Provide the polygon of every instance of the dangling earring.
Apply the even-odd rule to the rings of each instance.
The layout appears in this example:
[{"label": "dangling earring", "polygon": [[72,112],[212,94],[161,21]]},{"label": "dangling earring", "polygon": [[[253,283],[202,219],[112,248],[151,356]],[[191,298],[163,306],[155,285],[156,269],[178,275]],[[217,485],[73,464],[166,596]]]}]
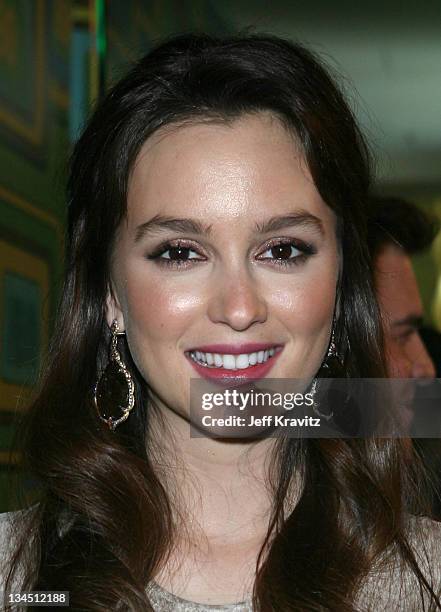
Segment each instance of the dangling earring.
[{"label": "dangling earring", "polygon": [[113,432],[118,425],[126,420],[134,406],[135,401],[134,394],[134,383],[125,363],[123,361],[117,347],[117,340],[118,336],[123,336],[126,332],[120,332],[116,318],[111,325],[111,340],[109,352],[109,362],[99,380],[95,385],[94,392],[94,403],[99,417]]},{"label": "dangling earring", "polygon": [[319,378],[339,378],[344,377],[344,371],[342,362],[337,350],[335,339],[335,322],[332,328],[331,337],[327,354],[319,371]]},{"label": "dangling earring", "polygon": [[335,341],[335,324],[333,324],[330,341],[327,354],[319,370],[318,375],[314,379],[311,385],[310,392],[314,401],[313,406],[313,411],[319,416],[328,421],[333,418],[333,411],[326,413],[324,413],[319,410],[320,402],[318,402],[316,398],[318,381],[319,378],[334,378],[339,377],[343,371],[343,366],[339,357]]}]

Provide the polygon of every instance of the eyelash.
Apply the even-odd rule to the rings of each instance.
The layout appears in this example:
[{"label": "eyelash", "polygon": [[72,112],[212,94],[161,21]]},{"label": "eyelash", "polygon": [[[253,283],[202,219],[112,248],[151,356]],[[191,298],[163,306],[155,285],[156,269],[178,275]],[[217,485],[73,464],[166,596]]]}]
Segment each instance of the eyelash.
[{"label": "eyelash", "polygon": [[[169,258],[160,257],[172,249],[181,249],[191,251],[198,252],[194,245],[189,244],[184,241],[170,241],[161,244],[150,254],[146,256],[148,260],[154,260],[158,265],[173,269],[185,269],[191,267],[195,263],[206,261],[201,259],[193,258],[185,260],[172,260]],[[274,261],[273,265],[285,268],[303,263],[310,256],[315,254],[316,250],[313,245],[289,238],[290,239],[279,239],[275,241],[267,243],[264,247],[263,253],[279,246],[291,246],[302,253],[289,260],[283,260],[275,258],[265,258],[264,260]]]}]

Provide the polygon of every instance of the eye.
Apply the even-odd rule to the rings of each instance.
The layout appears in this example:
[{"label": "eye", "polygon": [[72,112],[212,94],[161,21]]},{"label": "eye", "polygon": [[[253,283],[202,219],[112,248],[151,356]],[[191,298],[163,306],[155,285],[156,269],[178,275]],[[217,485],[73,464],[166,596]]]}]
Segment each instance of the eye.
[{"label": "eye", "polygon": [[268,247],[258,258],[261,260],[268,260],[273,261],[275,265],[285,266],[298,264],[306,260],[311,255],[315,253],[315,249],[311,245],[291,239],[281,240],[268,245]]},{"label": "eye", "polygon": [[[146,256],[150,260],[154,260],[160,265],[164,265],[170,267],[184,267],[192,264],[198,261],[203,261],[206,259],[199,254],[197,250],[190,245],[188,245],[178,242],[177,244],[169,243],[161,244],[154,252]],[[190,264],[186,263],[192,261]]]},{"label": "eye", "polygon": [[407,343],[413,336],[418,331],[414,328],[408,328],[400,333],[400,334],[396,336],[396,340],[398,344],[403,345]]},{"label": "eye", "polygon": [[191,259],[198,259],[197,255],[195,256],[196,252],[188,247],[182,246],[172,246],[162,253],[161,256],[163,259],[167,259],[175,261],[185,261]]}]

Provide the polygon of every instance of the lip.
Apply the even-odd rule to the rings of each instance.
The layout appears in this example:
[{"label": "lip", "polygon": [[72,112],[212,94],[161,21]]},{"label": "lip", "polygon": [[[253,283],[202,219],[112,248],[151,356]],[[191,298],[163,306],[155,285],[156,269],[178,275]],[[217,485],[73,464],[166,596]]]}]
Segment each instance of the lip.
[{"label": "lip", "polygon": [[[283,345],[277,344],[262,344],[226,345],[206,345],[184,352],[194,370],[204,379],[219,383],[243,384],[253,380],[257,380],[265,377],[273,367],[280,355],[283,349]],[[247,368],[236,370],[229,370],[222,368],[210,368],[199,364],[190,357],[190,352],[196,351],[238,355],[237,354],[256,352],[259,350],[266,350],[270,348],[274,348],[276,353],[264,363],[258,363]]]},{"label": "lip", "polygon": [[196,351],[223,354],[230,354],[237,355],[247,353],[257,352],[261,350],[267,350],[271,348],[280,348],[284,346],[279,343],[246,343],[242,344],[220,344],[204,345],[191,348],[186,351],[188,353]]}]

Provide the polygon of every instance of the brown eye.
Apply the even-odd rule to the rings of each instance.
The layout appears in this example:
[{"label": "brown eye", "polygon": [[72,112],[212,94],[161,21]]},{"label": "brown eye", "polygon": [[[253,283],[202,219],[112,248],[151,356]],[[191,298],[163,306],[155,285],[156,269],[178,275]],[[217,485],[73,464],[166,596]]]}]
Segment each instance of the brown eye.
[{"label": "brown eye", "polygon": [[267,259],[287,261],[292,260],[302,255],[302,251],[298,248],[291,242],[287,242],[285,243],[279,243],[268,247],[266,251],[262,254],[262,258]]},{"label": "brown eye", "polygon": [[301,242],[297,240],[289,239],[288,239],[270,244],[267,244],[266,250],[259,255],[258,259],[269,262],[271,265],[287,267],[293,265],[297,265],[305,262],[309,257],[317,252],[313,245]]},{"label": "brown eye", "polygon": [[195,250],[189,247],[181,245],[170,245],[165,248],[159,253],[157,255],[160,259],[164,259],[179,262],[184,262],[190,260],[196,260],[200,259],[200,258]]},{"label": "brown eye", "polygon": [[147,259],[153,260],[159,265],[167,266],[171,268],[187,267],[205,260],[205,259],[194,247],[179,243],[176,244],[166,243],[161,245],[151,254],[147,255]]},{"label": "brown eye", "polygon": [[269,249],[271,253],[275,259],[288,259],[292,257],[293,246],[289,244],[281,244],[274,246],[270,249]]},{"label": "brown eye", "polygon": [[189,258],[190,249],[188,247],[184,247],[178,246],[180,247],[170,247],[166,253],[169,253],[169,256],[164,258],[167,258],[171,260],[188,260]]}]

